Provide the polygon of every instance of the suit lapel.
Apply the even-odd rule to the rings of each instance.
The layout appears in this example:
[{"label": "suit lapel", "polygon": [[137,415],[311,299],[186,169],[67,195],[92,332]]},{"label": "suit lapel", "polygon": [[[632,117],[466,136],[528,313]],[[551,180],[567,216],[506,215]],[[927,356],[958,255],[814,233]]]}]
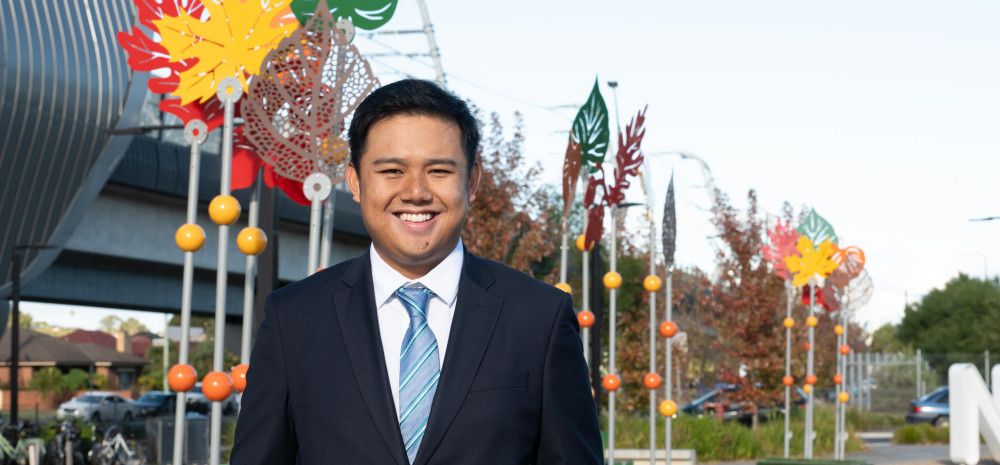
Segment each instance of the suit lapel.
[{"label": "suit lapel", "polygon": [[385,366],[384,356],[374,300],[373,283],[371,275],[370,256],[366,253],[357,259],[353,266],[345,272],[342,278],[347,287],[335,293],[334,302],[341,332],[352,370],[369,413],[383,442],[398,465],[406,465],[407,461],[392,398]]},{"label": "suit lapel", "polygon": [[457,414],[466,396],[480,365],[493,333],[502,307],[502,298],[486,291],[494,281],[493,275],[482,261],[473,255],[465,253],[455,311],[439,385],[433,402],[429,420],[419,451],[413,465],[425,465],[444,437],[452,421]]}]

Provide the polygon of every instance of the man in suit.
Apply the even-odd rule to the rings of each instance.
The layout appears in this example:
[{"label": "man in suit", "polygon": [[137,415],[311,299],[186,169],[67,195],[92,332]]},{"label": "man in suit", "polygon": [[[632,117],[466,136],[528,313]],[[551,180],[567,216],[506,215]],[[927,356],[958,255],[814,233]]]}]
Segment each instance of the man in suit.
[{"label": "man in suit", "polygon": [[270,294],[253,351],[231,458],[231,465],[424,465],[541,464],[596,465],[603,461],[597,416],[570,296],[513,269],[469,254],[459,238],[482,172],[475,158],[480,138],[478,124],[463,101],[428,81],[405,80],[377,89],[358,106],[349,131],[352,158],[345,177],[373,242],[368,252]]}]

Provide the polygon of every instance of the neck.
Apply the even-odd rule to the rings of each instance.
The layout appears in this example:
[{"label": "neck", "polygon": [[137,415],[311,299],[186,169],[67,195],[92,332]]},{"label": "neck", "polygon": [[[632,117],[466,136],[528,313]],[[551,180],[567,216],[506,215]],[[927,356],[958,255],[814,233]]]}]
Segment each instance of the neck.
[{"label": "neck", "polygon": [[425,276],[442,262],[454,250],[458,243],[458,237],[454,242],[444,251],[419,261],[410,261],[403,259],[398,259],[389,255],[377,244],[373,243],[373,247],[383,261],[393,269],[408,279],[414,280]]}]

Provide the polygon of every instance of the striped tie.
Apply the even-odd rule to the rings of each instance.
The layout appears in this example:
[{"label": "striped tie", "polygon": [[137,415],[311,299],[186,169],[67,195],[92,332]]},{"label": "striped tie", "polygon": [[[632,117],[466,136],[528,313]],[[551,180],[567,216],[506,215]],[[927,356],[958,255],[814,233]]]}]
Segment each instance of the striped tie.
[{"label": "striped tie", "polygon": [[414,461],[425,431],[440,373],[440,365],[437,341],[431,329],[428,325],[426,315],[427,303],[431,294],[430,290],[419,284],[399,288],[395,293],[409,313],[410,323],[402,343],[400,356],[399,413],[400,429],[410,464]]}]

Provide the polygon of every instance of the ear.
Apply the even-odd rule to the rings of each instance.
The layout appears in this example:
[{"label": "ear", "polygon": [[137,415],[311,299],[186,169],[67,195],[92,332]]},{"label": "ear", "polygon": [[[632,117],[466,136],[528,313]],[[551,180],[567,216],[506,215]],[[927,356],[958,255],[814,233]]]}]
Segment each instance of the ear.
[{"label": "ear", "polygon": [[345,172],[345,180],[348,187],[352,194],[352,197],[355,202],[360,203],[360,185],[359,174],[355,168],[353,163],[348,163]]},{"label": "ear", "polygon": [[475,200],[477,190],[481,181],[482,175],[482,170],[480,165],[478,161],[474,163],[470,172],[468,184],[468,199],[470,203]]}]

